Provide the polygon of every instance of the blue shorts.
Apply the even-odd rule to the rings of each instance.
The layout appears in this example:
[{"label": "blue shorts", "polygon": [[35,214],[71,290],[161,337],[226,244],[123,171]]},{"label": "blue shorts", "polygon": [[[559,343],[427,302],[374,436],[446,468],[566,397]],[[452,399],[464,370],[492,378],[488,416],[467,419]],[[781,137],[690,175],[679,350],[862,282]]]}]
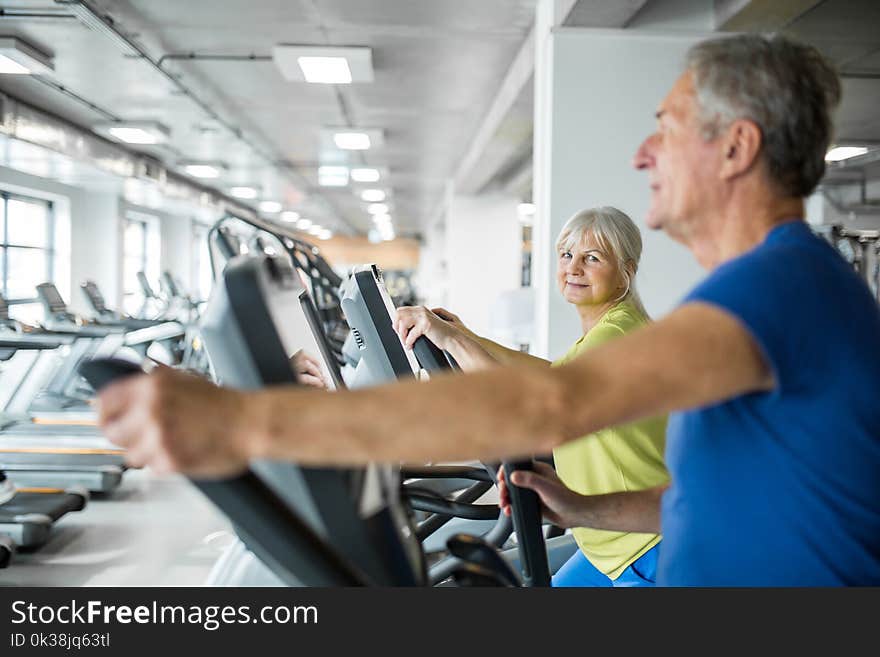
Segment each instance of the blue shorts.
[{"label": "blue shorts", "polygon": [[626,568],[617,579],[613,580],[596,568],[586,557],[580,549],[559,569],[552,579],[552,587],[653,587],[655,584],[657,564],[661,542],[653,547]]}]

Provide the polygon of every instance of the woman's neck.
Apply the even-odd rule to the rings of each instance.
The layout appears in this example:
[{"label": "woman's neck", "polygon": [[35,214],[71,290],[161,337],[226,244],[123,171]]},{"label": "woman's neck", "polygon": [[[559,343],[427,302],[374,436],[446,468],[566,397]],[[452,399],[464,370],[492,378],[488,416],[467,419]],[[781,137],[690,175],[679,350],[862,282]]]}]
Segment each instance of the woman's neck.
[{"label": "woman's neck", "polygon": [[604,304],[588,305],[578,305],[577,308],[580,318],[584,335],[595,326],[608,311],[623,301],[610,301]]}]

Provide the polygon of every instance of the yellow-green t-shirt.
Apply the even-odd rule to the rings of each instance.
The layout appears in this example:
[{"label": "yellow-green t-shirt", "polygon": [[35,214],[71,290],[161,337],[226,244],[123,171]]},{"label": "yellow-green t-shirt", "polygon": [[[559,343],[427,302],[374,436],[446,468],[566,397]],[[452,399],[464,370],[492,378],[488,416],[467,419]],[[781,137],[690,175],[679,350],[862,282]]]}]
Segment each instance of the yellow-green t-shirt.
[{"label": "yellow-green t-shirt", "polygon": [[[558,474],[567,487],[581,494],[598,494],[645,489],[668,483],[669,477],[664,461],[666,417],[661,416],[601,430],[566,443],[554,450],[554,460]],[[661,537],[655,534],[617,532],[587,528],[574,528],[573,534],[577,544],[592,564],[611,579],[615,579],[632,563],[659,542]],[[629,304],[622,302],[611,309],[552,366],[559,366],[579,357],[588,350],[643,326],[648,320]]]}]

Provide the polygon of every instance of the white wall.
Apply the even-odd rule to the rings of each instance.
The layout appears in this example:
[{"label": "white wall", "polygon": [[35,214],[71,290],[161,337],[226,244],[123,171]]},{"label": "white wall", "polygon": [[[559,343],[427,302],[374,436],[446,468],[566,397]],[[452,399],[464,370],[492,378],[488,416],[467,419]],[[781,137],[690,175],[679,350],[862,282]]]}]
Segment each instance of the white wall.
[{"label": "white wall", "polygon": [[478,334],[491,336],[490,308],[500,294],[519,287],[521,274],[521,230],[516,211],[520,199],[499,195],[481,195],[477,196],[454,196],[449,204],[445,224],[445,243],[448,308],[460,316],[465,323]]},{"label": "white wall", "polygon": [[[118,195],[114,192],[90,191],[67,185],[5,167],[0,167],[0,188],[54,201],[56,205],[56,214],[62,221],[69,221],[69,260],[62,259],[62,266],[68,270],[56,272],[56,278],[60,281],[59,289],[74,312],[89,315],[89,309],[84,297],[78,287],[83,280],[90,279],[97,282],[109,303],[115,303],[121,290],[121,276],[118,266],[118,254],[121,248]],[[62,242],[58,248],[66,247]]]},{"label": "white wall", "polygon": [[534,284],[536,288],[536,354],[555,358],[562,354],[581,333],[577,317],[557,293],[554,280],[555,258],[551,252],[556,236],[567,218],[582,208],[600,205],[614,205],[630,215],[642,230],[644,250],[637,283],[648,311],[656,318],[673,308],[685,292],[705,275],[688,252],[664,235],[649,232],[643,223],[650,199],[646,174],[632,169],[632,158],[643,139],[654,130],[654,111],[682,70],[684,52],[702,35],[666,36],[623,30],[564,29],[557,29],[547,36],[536,69],[535,168],[535,200],[538,211],[535,220]]}]

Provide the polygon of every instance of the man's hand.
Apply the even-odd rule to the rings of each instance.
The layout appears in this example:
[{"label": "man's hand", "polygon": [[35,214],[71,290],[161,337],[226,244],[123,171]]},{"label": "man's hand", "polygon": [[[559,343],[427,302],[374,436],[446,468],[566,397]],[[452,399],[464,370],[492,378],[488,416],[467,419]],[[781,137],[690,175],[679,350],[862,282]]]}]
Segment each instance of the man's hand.
[{"label": "man's hand", "polygon": [[223,477],[237,474],[246,468],[249,461],[248,434],[243,393],[218,387],[203,379],[160,366],[150,374],[130,377],[108,386],[98,397],[99,421],[105,435],[111,442],[126,449],[126,462],[133,467],[149,466],[160,474],[175,471],[201,477]]},{"label": "man's hand", "polygon": [[[527,488],[536,492],[542,505],[542,514],[545,519],[561,528],[567,528],[584,526],[582,516],[590,498],[568,489],[550,465],[540,462],[534,462],[535,471],[515,471],[511,477],[511,483],[517,486]],[[503,467],[498,470],[497,477],[499,492],[499,505],[505,515],[511,516],[512,511],[511,498]]]}]

